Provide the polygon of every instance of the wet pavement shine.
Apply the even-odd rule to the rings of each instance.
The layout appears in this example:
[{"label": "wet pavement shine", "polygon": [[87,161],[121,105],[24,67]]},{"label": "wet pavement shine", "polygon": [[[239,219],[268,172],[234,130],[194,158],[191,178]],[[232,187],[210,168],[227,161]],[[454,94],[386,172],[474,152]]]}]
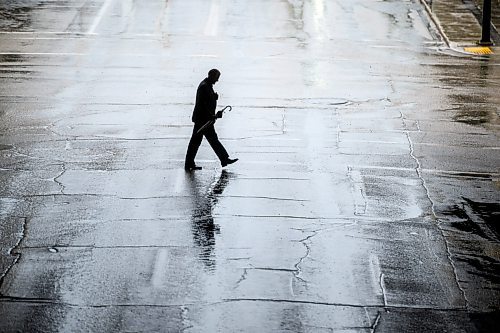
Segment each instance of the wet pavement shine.
[{"label": "wet pavement shine", "polygon": [[[0,332],[493,332],[499,321],[499,140],[500,71],[498,54],[471,56],[446,47],[420,1],[318,0],[261,1],[203,0],[157,0],[29,1],[1,1],[0,7]],[[214,66],[223,73],[216,86],[220,106],[234,106],[216,125],[219,137],[237,163],[222,169],[206,141],[196,157],[203,171],[184,172],[184,157],[192,128],[190,120],[197,85]]]}]

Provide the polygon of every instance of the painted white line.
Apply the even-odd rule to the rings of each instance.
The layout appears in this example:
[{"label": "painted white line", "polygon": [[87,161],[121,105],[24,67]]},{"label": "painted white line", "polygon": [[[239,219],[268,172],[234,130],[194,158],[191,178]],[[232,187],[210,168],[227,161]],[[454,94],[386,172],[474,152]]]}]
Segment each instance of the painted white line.
[{"label": "painted white line", "polygon": [[193,55],[189,55],[189,57],[199,57],[212,58],[216,58],[220,57],[216,55],[202,54],[191,54]]},{"label": "painted white line", "polygon": [[87,32],[89,34],[95,34],[95,32],[103,17],[109,7],[114,0],[105,0],[105,1],[94,20],[93,23]]},{"label": "painted white line", "polygon": [[216,36],[218,31],[219,11],[220,3],[219,5],[219,0],[212,0],[207,22],[205,27],[204,34],[208,36]]},{"label": "painted white line", "polygon": [[168,259],[168,252],[166,249],[162,249],[158,251],[156,258],[152,276],[151,281],[153,286],[156,287],[160,287],[162,284],[164,273]]}]

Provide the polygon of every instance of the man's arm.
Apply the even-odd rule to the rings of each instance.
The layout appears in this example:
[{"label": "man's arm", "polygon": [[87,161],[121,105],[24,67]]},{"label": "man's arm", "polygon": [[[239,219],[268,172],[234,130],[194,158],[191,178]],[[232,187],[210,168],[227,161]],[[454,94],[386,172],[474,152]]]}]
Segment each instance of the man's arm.
[{"label": "man's arm", "polygon": [[211,94],[210,87],[206,84],[202,84],[199,88],[199,100],[204,109],[209,109],[210,107]]},{"label": "man's arm", "polygon": [[200,100],[203,107],[203,112],[208,116],[213,117],[215,116],[215,112],[217,101],[218,96],[213,90],[211,86],[207,84],[204,84],[200,86]]}]

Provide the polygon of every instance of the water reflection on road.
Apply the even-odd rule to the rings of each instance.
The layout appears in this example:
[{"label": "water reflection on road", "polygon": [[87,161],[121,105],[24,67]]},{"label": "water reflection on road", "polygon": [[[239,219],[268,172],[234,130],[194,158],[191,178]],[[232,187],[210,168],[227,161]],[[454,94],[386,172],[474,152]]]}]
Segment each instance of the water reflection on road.
[{"label": "water reflection on road", "polygon": [[214,269],[216,261],[214,256],[215,242],[215,235],[220,232],[219,226],[214,222],[213,211],[218,202],[220,197],[230,181],[236,175],[223,169],[218,178],[212,183],[208,187],[204,186],[201,180],[202,174],[193,172],[186,173],[187,181],[190,187],[190,192],[192,196],[193,202],[191,221],[191,228],[195,245],[199,248],[199,259],[208,269]]},{"label": "water reflection on road", "polygon": [[449,97],[451,108],[456,112],[452,117],[453,121],[465,123],[471,125],[492,124],[496,124],[498,120],[497,110],[491,107],[498,101],[498,94],[491,87],[492,83],[496,82],[498,75],[496,72],[495,59],[487,56],[472,62],[470,59],[458,61],[447,65],[443,65],[440,80],[443,84],[442,88],[450,87]]}]

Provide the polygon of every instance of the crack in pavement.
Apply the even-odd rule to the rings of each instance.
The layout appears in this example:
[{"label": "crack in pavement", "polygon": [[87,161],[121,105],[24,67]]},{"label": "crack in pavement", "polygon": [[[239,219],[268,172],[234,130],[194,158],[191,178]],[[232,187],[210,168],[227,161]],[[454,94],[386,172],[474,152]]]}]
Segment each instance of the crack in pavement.
[{"label": "crack in pavement", "polygon": [[240,285],[240,283],[244,281],[244,279],[245,281],[248,273],[248,268],[243,268],[243,272],[241,276],[237,282],[236,280],[236,284],[234,288],[232,289],[237,289]]},{"label": "crack in pavement", "polygon": [[385,285],[385,279],[384,281],[385,275],[382,273],[380,273],[379,279],[379,283],[381,288],[383,300],[384,306],[388,306],[387,297],[387,293]]},{"label": "crack in pavement", "polygon": [[317,235],[319,231],[305,231],[301,229],[291,228],[295,230],[299,230],[303,232],[312,232],[313,234],[306,237],[296,242],[299,242],[305,246],[306,250],[305,255],[300,258],[296,264],[294,264],[295,269],[283,268],[261,267],[247,267],[243,268],[243,272],[239,279],[236,283],[234,289],[237,289],[243,281],[247,279],[249,269],[250,270],[257,270],[266,271],[283,272],[292,273],[295,279],[307,285],[308,282],[300,276],[302,271],[300,266],[305,259],[309,256],[310,252],[310,247],[307,243],[311,238]]},{"label": "crack in pavement", "polygon": [[430,191],[424,178],[422,175],[422,169],[420,161],[415,155],[414,145],[409,132],[406,125],[405,121],[405,117],[402,111],[399,111],[400,115],[408,142],[410,151],[409,153],[411,158],[415,161],[416,165],[415,170],[417,175],[420,180],[425,192],[426,197],[430,204],[431,212],[432,217],[437,221],[436,225],[444,241],[444,245],[447,253],[447,258],[452,268],[454,275],[454,280],[464,300],[464,307],[465,309],[469,308],[469,302],[466,295],[465,291],[460,284],[457,270],[455,265],[453,261],[448,241],[445,236],[444,232],[441,226],[435,210],[435,204],[430,195]]},{"label": "crack in pavement", "polygon": [[306,285],[306,289],[307,287],[307,281],[300,277],[302,270],[300,267],[304,260],[309,256],[311,252],[311,248],[308,242],[312,238],[318,235],[319,233],[322,229],[317,229],[319,230],[314,230],[310,231],[300,230],[303,232],[307,232],[312,234],[302,239],[298,240],[305,248],[306,249],[306,253],[300,258],[298,262],[294,265],[295,269],[294,275],[296,279],[302,282]]},{"label": "crack in pavement", "polygon": [[378,286],[382,295],[382,298],[384,306],[388,306],[387,297],[387,293],[385,285],[385,279],[384,281],[385,275],[381,272],[381,268],[379,260],[377,256],[373,254],[371,255],[370,256],[370,267],[372,276],[378,276]]},{"label": "crack in pavement", "polygon": [[249,269],[250,270],[254,270],[280,272],[293,273],[294,277],[301,281],[305,283],[308,283],[296,275],[300,272],[299,268],[294,269],[284,268],[261,267],[243,267],[243,272],[237,282],[236,280],[235,287],[232,289],[237,289],[240,285],[241,283],[247,279]]},{"label": "crack in pavement", "polygon": [[380,322],[381,316],[380,310],[379,312],[378,310],[377,315],[373,323],[370,327],[370,333],[375,333],[378,326]]},{"label": "crack in pavement", "polygon": [[57,176],[53,178],[53,180],[60,188],[60,193],[64,195],[65,193],[64,194],[65,187],[63,183],[58,180],[58,178],[62,177],[66,172],[67,171],[66,167],[65,162],[62,162],[61,166],[62,170]]},{"label": "crack in pavement", "polygon": [[14,246],[7,251],[8,255],[14,256],[14,259],[10,265],[8,265],[4,272],[0,276],[0,298],[4,296],[1,292],[1,288],[7,275],[9,274],[12,269],[19,261],[21,257],[21,253],[17,251],[21,249],[20,245],[25,238],[26,234],[28,219],[27,217],[17,217],[22,219],[23,223],[21,225],[21,229],[19,233],[20,236]]}]

